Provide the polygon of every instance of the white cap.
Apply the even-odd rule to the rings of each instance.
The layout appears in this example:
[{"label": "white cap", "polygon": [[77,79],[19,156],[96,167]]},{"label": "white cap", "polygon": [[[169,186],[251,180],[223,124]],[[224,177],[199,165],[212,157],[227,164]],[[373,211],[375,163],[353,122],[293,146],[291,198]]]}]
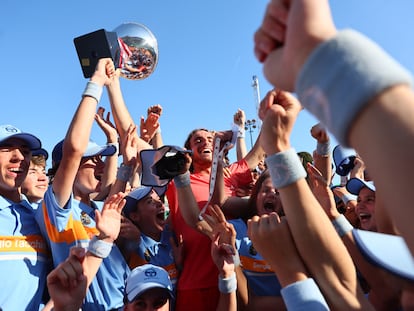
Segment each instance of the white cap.
[{"label": "white cap", "polygon": [[173,289],[172,284],[167,271],[161,267],[150,264],[144,264],[146,265],[139,266],[132,270],[128,277],[126,281],[126,297],[129,302],[131,302],[146,291],[153,288],[162,288],[168,291],[173,299]]}]

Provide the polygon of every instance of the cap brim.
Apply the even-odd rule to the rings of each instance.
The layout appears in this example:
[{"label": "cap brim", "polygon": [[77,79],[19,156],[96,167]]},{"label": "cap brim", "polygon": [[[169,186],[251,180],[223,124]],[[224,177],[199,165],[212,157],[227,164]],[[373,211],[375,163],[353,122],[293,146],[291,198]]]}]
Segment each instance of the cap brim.
[{"label": "cap brim", "polygon": [[41,141],[35,136],[31,134],[25,133],[17,133],[19,134],[12,135],[6,138],[8,139],[14,137],[12,138],[17,138],[22,140],[26,142],[28,147],[32,150],[40,149],[41,147]]},{"label": "cap brim", "polygon": [[32,156],[37,156],[41,155],[46,159],[44,160],[48,160],[48,156],[49,156],[47,151],[45,149],[41,148],[39,149],[33,150],[32,152]]},{"label": "cap brim", "polygon": [[414,281],[414,260],[403,238],[400,236],[386,234],[357,229],[353,229],[352,233],[355,240],[356,244],[365,258],[373,264],[409,281]]},{"label": "cap brim", "polygon": [[347,191],[352,194],[357,195],[358,195],[362,188],[365,187],[371,190],[371,191],[375,191],[375,186],[372,184],[365,182],[362,180],[358,178],[352,178],[347,182],[346,187]]},{"label": "cap brim", "polygon": [[97,145],[96,146],[90,147],[88,147],[83,156],[84,157],[91,157],[99,155],[104,156],[110,156],[114,154],[117,150],[115,146],[111,145],[105,145],[101,146]]},{"label": "cap brim", "polygon": [[169,289],[167,288],[163,285],[159,283],[155,282],[147,282],[143,283],[140,283],[142,284],[129,293],[127,297],[129,302],[131,302],[141,295],[146,291],[155,288],[159,288],[163,289],[167,292],[168,292],[171,298],[174,298],[173,292]]}]

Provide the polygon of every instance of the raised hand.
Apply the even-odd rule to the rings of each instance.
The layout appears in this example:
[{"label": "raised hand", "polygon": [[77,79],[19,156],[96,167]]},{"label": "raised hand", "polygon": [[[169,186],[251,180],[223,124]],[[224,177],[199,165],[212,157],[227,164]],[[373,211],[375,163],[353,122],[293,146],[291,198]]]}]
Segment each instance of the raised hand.
[{"label": "raised hand", "polygon": [[336,33],[336,29],[331,16],[328,0],[315,1],[311,0],[271,0],[268,5],[261,25],[254,35],[254,40],[255,44],[254,51],[257,58],[260,62],[264,62],[264,73],[268,81],[273,85],[288,91],[293,91],[297,77],[304,63],[312,51],[321,43],[333,37]]},{"label": "raised hand", "polygon": [[297,116],[302,108],[298,100],[290,93],[279,90],[273,90],[267,94],[260,104],[259,115],[263,122],[261,132],[260,141],[265,153],[269,155],[286,150],[290,148],[290,136]]},{"label": "raised hand", "polygon": [[118,237],[120,231],[121,221],[121,213],[123,208],[125,204],[125,193],[120,192],[107,198],[101,211],[95,210],[96,222],[96,228],[100,231],[99,238],[101,240],[105,240],[108,242],[114,242]]}]

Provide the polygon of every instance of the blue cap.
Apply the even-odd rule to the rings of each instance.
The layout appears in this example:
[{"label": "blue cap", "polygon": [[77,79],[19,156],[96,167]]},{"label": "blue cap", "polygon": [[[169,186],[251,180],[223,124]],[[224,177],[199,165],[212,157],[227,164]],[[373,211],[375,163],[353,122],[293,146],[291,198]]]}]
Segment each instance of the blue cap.
[{"label": "blue cap", "polygon": [[153,190],[161,197],[165,192],[167,187],[165,186],[159,186],[161,187],[155,186],[154,187],[148,186],[141,186],[134,189],[135,190],[129,192],[127,196],[125,197],[126,203],[123,209],[123,212],[127,218],[131,212],[135,210],[136,206],[137,203],[151,193],[152,189]]},{"label": "blue cap", "polygon": [[361,189],[365,187],[375,192],[376,190],[374,183],[372,181],[368,181],[362,180],[358,178],[352,178],[347,182],[346,187],[348,192],[355,195],[358,195]]},{"label": "blue cap", "polygon": [[401,236],[393,235],[357,229],[353,229],[352,233],[355,240],[356,244],[365,258],[373,264],[409,281],[414,281],[414,260],[404,240]]},{"label": "blue cap", "polygon": [[17,138],[22,140],[26,142],[28,146],[31,150],[40,149],[41,147],[41,141],[35,136],[31,134],[22,132],[17,128],[11,125],[0,125],[0,144],[11,138]]},{"label": "blue cap", "polygon": [[[111,145],[99,145],[94,142],[91,139],[88,143],[87,149],[85,151],[83,155],[83,158],[88,157],[92,157],[98,155],[106,156],[110,156],[114,154],[117,150],[115,146]],[[63,145],[64,139],[57,144],[55,146],[52,152],[52,160],[54,164],[52,165],[55,165],[61,161],[62,159],[63,149]]]},{"label": "blue cap", "polygon": [[350,172],[354,166],[354,160],[356,157],[356,152],[355,150],[350,148],[346,148],[340,145],[338,145],[334,148],[333,153],[333,158],[336,168],[335,172],[339,175],[342,176],[347,176]]},{"label": "blue cap", "polygon": [[46,161],[47,159],[48,161],[48,156],[49,156],[47,151],[45,149],[41,148],[39,149],[33,150],[32,152],[32,156],[40,156],[40,155],[44,157]]}]

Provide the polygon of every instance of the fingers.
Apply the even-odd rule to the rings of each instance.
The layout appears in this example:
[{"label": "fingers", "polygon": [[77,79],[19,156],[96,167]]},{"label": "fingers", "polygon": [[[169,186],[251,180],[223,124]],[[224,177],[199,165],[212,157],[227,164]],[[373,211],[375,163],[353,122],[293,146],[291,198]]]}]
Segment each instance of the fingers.
[{"label": "fingers", "polygon": [[268,4],[266,10],[265,15],[261,26],[254,35],[254,52],[259,62],[264,62],[269,54],[275,49],[283,45],[285,41],[286,25],[288,13],[287,8],[279,1],[273,1]]},{"label": "fingers", "polygon": [[69,288],[73,288],[77,286],[79,282],[85,280],[85,275],[83,274],[83,270],[82,263],[85,257],[86,252],[84,248],[80,247],[72,247],[69,257],[65,261],[61,263],[49,274],[48,279],[48,283],[60,283],[64,287]]}]

